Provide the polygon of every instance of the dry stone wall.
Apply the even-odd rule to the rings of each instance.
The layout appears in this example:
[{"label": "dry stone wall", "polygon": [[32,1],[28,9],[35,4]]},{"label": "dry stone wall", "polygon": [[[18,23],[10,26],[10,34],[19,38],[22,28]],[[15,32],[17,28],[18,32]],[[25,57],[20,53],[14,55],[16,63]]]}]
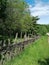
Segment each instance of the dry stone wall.
[{"label": "dry stone wall", "polygon": [[[30,38],[30,39],[25,41],[13,44],[9,44],[7,47],[6,45],[1,48],[0,46],[0,65],[5,65],[6,61],[10,61],[12,59],[17,55],[18,55],[24,50],[25,46],[26,46],[31,43],[38,39],[40,37],[38,36],[33,37],[35,38]],[[0,41],[0,43],[1,43],[1,42]]]}]

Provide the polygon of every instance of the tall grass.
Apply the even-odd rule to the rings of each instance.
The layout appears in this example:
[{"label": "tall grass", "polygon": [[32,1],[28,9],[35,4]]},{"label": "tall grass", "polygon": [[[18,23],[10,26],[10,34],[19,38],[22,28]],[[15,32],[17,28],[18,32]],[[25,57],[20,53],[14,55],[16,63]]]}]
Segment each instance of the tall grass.
[{"label": "tall grass", "polygon": [[5,65],[39,65],[38,61],[41,60],[43,60],[45,58],[49,58],[49,45],[47,40],[47,36],[42,36],[42,37],[33,43],[28,45],[20,55],[16,57]]}]

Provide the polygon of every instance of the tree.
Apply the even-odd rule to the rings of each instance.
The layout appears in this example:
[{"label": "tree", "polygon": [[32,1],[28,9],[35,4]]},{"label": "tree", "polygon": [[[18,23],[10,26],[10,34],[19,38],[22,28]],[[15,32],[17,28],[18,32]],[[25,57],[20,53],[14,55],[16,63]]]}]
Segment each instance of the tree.
[{"label": "tree", "polygon": [[[1,18],[0,21],[1,19],[0,30],[1,31],[0,34],[2,34],[4,36],[6,36],[10,38],[11,37],[15,35],[17,31],[20,35],[21,31],[23,33],[31,33],[33,30],[35,33],[36,26],[35,28],[36,22],[38,19],[38,17],[33,17],[35,16],[31,17],[30,12],[28,8],[28,4],[27,6],[26,2],[23,1],[25,0],[1,0],[1,16],[0,14]],[[4,33],[2,33],[2,32],[3,32]]]},{"label": "tree", "polygon": [[46,35],[46,34],[48,31],[45,25],[38,25],[38,27],[37,32],[41,35]]},{"label": "tree", "polygon": [[4,32],[5,30],[5,26],[6,14],[5,12],[6,8],[7,0],[0,0],[0,36],[2,36],[6,33]]},{"label": "tree", "polygon": [[[1,18],[1,24],[0,25],[1,35],[3,31],[5,33],[2,35],[6,35],[10,37],[11,37],[11,36],[16,29],[16,32],[19,32],[21,29],[21,24],[20,20],[23,16],[26,8],[26,3],[24,1],[18,0],[1,0],[1,16],[0,14]],[[3,21],[3,22],[2,23],[2,21]]]}]

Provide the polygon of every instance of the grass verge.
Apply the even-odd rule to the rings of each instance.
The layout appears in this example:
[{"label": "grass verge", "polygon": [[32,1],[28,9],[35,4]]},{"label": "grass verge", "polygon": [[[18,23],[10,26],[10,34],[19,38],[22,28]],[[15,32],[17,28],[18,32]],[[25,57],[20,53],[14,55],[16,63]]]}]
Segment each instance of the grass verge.
[{"label": "grass verge", "polygon": [[47,36],[42,36],[41,38],[36,41],[32,44],[29,44],[20,55],[16,57],[12,60],[5,65],[39,65],[39,62],[37,62],[46,58],[49,58],[49,45],[47,40]]}]

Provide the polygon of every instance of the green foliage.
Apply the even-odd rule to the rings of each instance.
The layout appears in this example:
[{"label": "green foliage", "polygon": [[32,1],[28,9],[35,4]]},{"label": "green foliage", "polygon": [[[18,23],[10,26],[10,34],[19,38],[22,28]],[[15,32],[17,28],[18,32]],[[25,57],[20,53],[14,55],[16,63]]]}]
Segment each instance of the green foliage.
[{"label": "green foliage", "polygon": [[47,25],[46,26],[46,27],[49,33],[49,24]]},{"label": "green foliage", "polygon": [[[38,19],[38,17],[31,17],[30,14],[27,3],[23,0],[1,0],[1,5],[0,3],[1,7],[1,13],[0,11],[1,15],[0,13],[1,18],[0,21],[1,21],[0,28],[0,34],[4,35],[5,36],[12,37],[10,36],[15,35],[16,32],[21,33],[21,32],[24,33],[26,32],[27,34],[27,32],[30,33],[33,31],[34,31],[34,29],[36,22]],[[33,27],[33,25],[34,25],[34,26]]]},{"label": "green foliage", "polygon": [[3,30],[4,32],[5,28],[4,30],[5,27],[5,23],[6,15],[5,11],[6,9],[6,0],[0,0],[0,34],[4,34]]},{"label": "green foliage", "polygon": [[25,1],[23,0],[1,0],[0,3],[1,3],[0,6],[0,35],[10,37],[14,36],[12,37],[14,37],[17,31],[18,32],[20,36],[21,32],[22,32],[22,34],[26,33],[29,34],[30,33],[31,34],[32,33],[36,35],[38,34],[45,35],[49,30],[49,25],[45,26],[46,25],[39,25],[35,23],[39,20],[38,16],[35,17],[30,15],[30,12],[28,8],[29,8],[29,7]]},{"label": "green foliage", "polygon": [[37,25],[37,33],[41,35],[46,35],[46,34],[48,31],[49,30],[45,27],[48,25]]}]

